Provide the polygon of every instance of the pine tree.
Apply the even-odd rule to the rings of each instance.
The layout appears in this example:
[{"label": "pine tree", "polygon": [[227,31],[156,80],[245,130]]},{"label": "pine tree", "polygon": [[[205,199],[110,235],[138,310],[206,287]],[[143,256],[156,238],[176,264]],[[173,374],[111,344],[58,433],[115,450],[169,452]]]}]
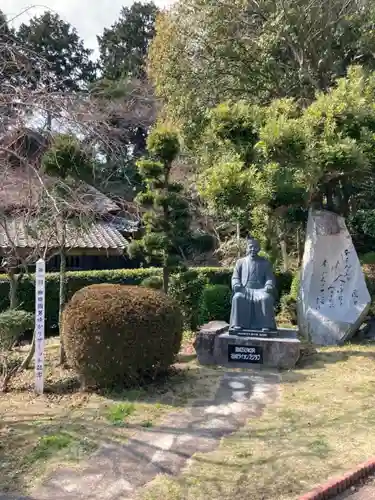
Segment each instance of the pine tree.
[{"label": "pine tree", "polygon": [[153,130],[148,137],[147,145],[149,157],[138,161],[137,164],[144,181],[144,189],[137,197],[136,201],[144,208],[145,212],[143,219],[145,227],[145,234],[142,240],[135,241],[130,245],[129,252],[132,257],[143,253],[149,261],[158,262],[163,268],[163,289],[167,293],[171,271],[182,264],[182,254],[181,249],[189,237],[191,219],[188,202],[182,195],[183,186],[171,180],[171,172],[172,164],[179,152],[179,139],[175,132],[165,127],[160,127]]},{"label": "pine tree", "polygon": [[[0,74],[0,94],[10,95],[14,95],[14,90],[20,83],[20,72],[23,62],[20,57],[18,47],[15,47],[15,42],[14,31],[9,27],[6,16],[0,9],[0,65],[1,69]],[[9,120],[15,113],[15,108],[8,103],[3,103],[9,99],[2,99],[0,107],[0,122],[2,129],[6,128]]]},{"label": "pine tree", "polygon": [[122,78],[131,78],[144,79],[146,75],[145,72],[145,61],[149,45],[155,34],[155,21],[158,10],[153,2],[146,3],[134,2],[131,7],[123,7],[120,14],[119,20],[109,29],[105,29],[102,36],[98,38],[100,53],[100,62],[104,77],[110,80],[118,80]]},{"label": "pine tree", "polygon": [[[28,82],[34,85],[36,81],[44,84],[52,91],[77,91],[86,88],[88,84],[94,81],[96,77],[96,64],[90,59],[92,51],[85,47],[75,28],[55,14],[47,11],[39,17],[34,17],[29,24],[22,24],[19,28],[17,35],[19,40],[26,48],[35,53],[35,57],[32,63],[34,71],[34,77]],[[47,71],[44,64],[41,60],[47,64]]]}]

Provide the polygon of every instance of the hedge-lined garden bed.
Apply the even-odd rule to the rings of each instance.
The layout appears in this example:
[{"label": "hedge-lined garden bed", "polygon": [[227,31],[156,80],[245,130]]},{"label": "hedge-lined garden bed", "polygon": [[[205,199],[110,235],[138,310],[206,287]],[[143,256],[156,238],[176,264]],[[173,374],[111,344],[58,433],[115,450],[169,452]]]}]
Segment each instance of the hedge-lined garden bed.
[{"label": "hedge-lined garden bed", "polygon": [[[128,269],[81,272],[67,272],[67,294],[69,299],[77,291],[82,288],[93,284],[110,283],[128,285],[140,285],[143,280],[148,277],[159,275],[161,276],[161,269],[155,268],[147,268],[143,269]],[[59,273],[49,273],[46,277],[46,328],[51,329],[57,326],[58,322],[59,296]],[[232,272],[232,268],[222,268],[203,267],[194,269],[201,278],[211,285],[217,284],[230,286]],[[18,294],[21,308],[27,311],[33,312],[35,305],[34,298],[35,290],[33,277],[24,277],[19,285],[19,290]],[[0,275],[0,310],[5,310],[9,305],[9,283],[6,275]],[[289,273],[278,273],[276,276],[279,297],[289,292],[293,275]],[[178,282],[180,274],[174,277]]]}]

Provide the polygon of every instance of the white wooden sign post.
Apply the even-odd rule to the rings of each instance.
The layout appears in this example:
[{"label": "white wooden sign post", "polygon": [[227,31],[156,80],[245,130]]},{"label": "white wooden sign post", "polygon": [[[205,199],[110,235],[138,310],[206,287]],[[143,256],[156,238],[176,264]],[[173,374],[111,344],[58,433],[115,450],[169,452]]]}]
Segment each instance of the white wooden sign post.
[{"label": "white wooden sign post", "polygon": [[39,394],[43,394],[44,388],[44,353],[45,331],[45,261],[41,259],[36,262],[35,287],[35,392]]}]

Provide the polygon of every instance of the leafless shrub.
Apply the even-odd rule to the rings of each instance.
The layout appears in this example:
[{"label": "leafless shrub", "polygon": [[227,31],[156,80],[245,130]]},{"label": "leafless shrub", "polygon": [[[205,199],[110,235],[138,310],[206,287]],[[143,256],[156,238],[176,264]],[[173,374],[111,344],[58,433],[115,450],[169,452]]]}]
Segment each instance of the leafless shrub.
[{"label": "leafless shrub", "polygon": [[[0,249],[1,267],[7,272],[10,282],[10,304],[13,309],[18,308],[17,291],[19,280],[39,258],[48,259],[59,253],[63,266],[68,248],[78,247],[80,240],[98,218],[106,214],[129,210],[133,218],[137,218],[137,211],[121,193],[116,194],[116,204],[86,182],[71,176],[47,175],[42,168],[42,158],[59,133],[76,137],[91,156],[100,163],[106,155],[119,162],[124,152],[113,117],[120,114],[125,124],[149,124],[154,118],[153,105],[146,89],[136,90],[135,84],[128,98],[115,103],[96,92],[85,91],[72,93],[51,91],[44,83],[43,72],[49,72],[48,63],[18,43],[11,35],[0,32]],[[64,305],[63,275],[60,288],[60,306]],[[32,350],[22,366],[26,367],[31,358]],[[37,59],[38,73],[30,62]],[[95,182],[95,169],[90,176]]]}]

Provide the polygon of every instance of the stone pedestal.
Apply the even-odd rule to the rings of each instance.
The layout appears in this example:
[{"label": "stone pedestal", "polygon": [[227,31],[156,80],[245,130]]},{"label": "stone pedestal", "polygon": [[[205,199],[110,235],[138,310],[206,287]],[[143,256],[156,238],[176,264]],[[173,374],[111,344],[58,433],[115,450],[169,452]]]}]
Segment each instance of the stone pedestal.
[{"label": "stone pedestal", "polygon": [[236,368],[243,368],[258,369],[262,368],[283,369],[290,369],[294,367],[300,356],[300,342],[297,337],[297,330],[287,329],[279,329],[266,338],[241,335],[234,335],[229,333],[229,325],[224,322],[211,322],[202,327],[198,333],[195,343],[198,361],[204,365],[218,365]]},{"label": "stone pedestal", "polygon": [[285,369],[289,369],[293,368],[299,359],[300,351],[300,342],[297,338],[294,331],[294,335],[287,337],[256,338],[233,335],[226,333],[218,335],[215,340],[214,351],[214,356],[215,362],[219,365],[235,368],[245,368],[258,369],[262,368]]},{"label": "stone pedestal", "polygon": [[219,335],[229,330],[229,326],[226,322],[220,321],[212,321],[207,324],[202,326],[198,332],[194,343],[194,347],[196,351],[198,360],[200,364],[205,365],[212,365],[216,364],[214,357],[214,346],[215,338]]}]

